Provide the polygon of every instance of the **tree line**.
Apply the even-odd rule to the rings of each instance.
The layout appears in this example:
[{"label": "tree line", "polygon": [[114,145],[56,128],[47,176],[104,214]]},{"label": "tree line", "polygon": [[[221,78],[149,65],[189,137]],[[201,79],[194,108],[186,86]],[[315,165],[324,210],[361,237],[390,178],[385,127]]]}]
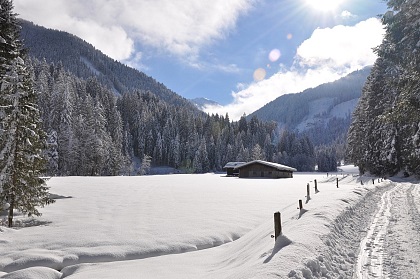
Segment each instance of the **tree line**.
[{"label": "tree line", "polygon": [[369,172],[373,174],[385,176],[392,175],[402,172],[408,175],[413,174],[420,175],[420,53],[420,2],[415,0],[388,1],[389,10],[381,19],[387,30],[382,44],[375,50],[378,57],[363,89],[361,98],[353,115],[353,119],[348,134],[348,146],[347,153],[348,159],[358,165],[361,173]]},{"label": "tree line", "polygon": [[211,171],[220,171],[228,161],[248,161],[256,159],[272,161],[289,165],[305,171],[313,170],[316,163],[314,148],[309,139],[286,131],[280,134],[276,122],[263,122],[254,117],[249,120],[244,116],[237,122],[231,122],[228,115],[208,115],[183,106],[169,104],[149,91],[134,90],[119,96],[103,85],[95,78],[81,79],[66,71],[60,63],[56,65],[32,58],[28,62],[31,66],[35,88],[39,92],[38,101],[44,128],[47,134],[47,143],[46,156],[48,160],[48,175],[119,175],[138,174],[142,159],[147,157],[154,166],[169,166],[191,173],[201,173]]},{"label": "tree line", "polygon": [[[186,100],[168,89],[162,84],[140,72],[111,59],[103,54],[92,46],[78,38],[68,33],[44,28],[23,20],[21,20],[22,29],[21,36],[28,48],[28,52],[37,65],[42,63],[44,68],[61,68],[83,81],[95,80],[102,86],[106,88],[119,97],[136,92],[136,94],[152,94],[170,106],[175,105],[189,115],[200,115],[205,123],[205,117]],[[255,139],[251,146],[248,140],[244,138],[250,135],[241,136],[247,142],[242,150],[240,143],[228,142],[232,151],[229,153],[240,153],[240,156],[226,155],[218,156],[216,162],[213,155],[201,156],[199,154],[204,152],[203,145],[199,144],[195,144],[191,148],[193,149],[201,145],[200,152],[195,156],[195,151],[188,152],[188,155],[179,162],[178,156],[169,154],[173,152],[167,139],[162,143],[167,147],[160,153],[161,137],[167,138],[168,134],[164,136],[161,130],[159,135],[152,131],[151,135],[140,136],[139,140],[138,134],[147,133],[152,129],[147,127],[148,132],[143,132],[134,131],[137,127],[132,127],[131,125],[137,121],[143,121],[142,116],[147,119],[146,115],[139,115],[135,121],[132,116],[123,121],[124,138],[126,142],[125,146],[133,144],[130,152],[127,148],[118,156],[113,156],[118,161],[122,156],[124,165],[122,173],[130,173],[129,169],[137,169],[141,162],[144,156],[148,156],[150,163],[154,165],[158,165],[163,164],[175,167],[181,167],[186,171],[196,171],[200,173],[198,164],[194,164],[194,159],[199,160],[199,158],[210,156],[210,170],[221,170],[220,165],[224,164],[226,158],[234,159],[251,158],[252,151],[258,151],[258,147],[255,147]],[[336,101],[349,98],[349,88],[354,88],[354,84],[360,83],[364,70],[344,80],[343,92],[339,87],[335,87],[337,90],[331,90],[334,86],[319,88],[317,92],[308,92],[305,96],[309,97],[315,95],[319,97],[323,94],[335,96]],[[315,138],[310,131],[298,137],[303,137],[307,136],[315,145],[315,149],[324,144],[331,145],[331,137],[335,138],[335,134],[327,138],[324,135],[329,135],[332,127],[341,131],[348,128],[348,123],[342,124],[338,118],[339,123],[336,121],[330,121],[325,127],[325,133],[319,133]],[[273,148],[264,148],[265,140],[261,140],[258,144],[265,151],[271,150],[268,154],[262,157],[273,162],[282,156],[273,156],[276,150],[280,132],[276,131],[271,135]],[[301,121],[294,114],[309,102],[306,101],[298,105],[300,109],[288,111],[286,107],[282,106],[282,101],[272,113],[282,113],[288,115],[289,119],[296,122]],[[49,137],[50,155],[57,154],[54,148],[57,148],[57,128],[49,129]],[[82,171],[68,170],[72,164],[67,168],[62,168],[64,162],[61,162],[58,172],[50,172],[55,174],[76,173],[90,173],[86,169]],[[144,139],[140,138],[144,137],[149,139],[149,150],[151,145],[150,142],[157,141],[157,151],[151,150],[143,151]],[[40,91],[45,89],[52,90],[45,81],[41,81]],[[343,148],[343,144],[341,140],[333,143],[334,149]],[[54,83],[59,82],[56,77],[49,78],[49,83]],[[56,164],[53,159],[51,170],[58,170]],[[115,171],[106,170],[98,172],[102,174],[112,173]],[[55,160],[60,161],[65,154],[61,148],[61,159],[58,156]],[[213,144],[207,144],[205,152],[212,148]],[[179,137],[179,141],[185,143],[186,138]],[[203,172],[209,169],[204,158],[205,166]],[[43,70],[44,74],[40,79],[45,79],[45,74],[49,71]],[[252,119],[254,115],[246,117],[248,122]],[[211,138],[205,137],[205,142],[210,142]],[[213,139],[216,145],[217,138],[214,134]],[[78,158],[77,154],[78,152],[74,152],[72,156]],[[45,106],[42,110],[48,111],[49,107]],[[118,109],[120,113],[126,115],[122,109]],[[257,114],[258,119],[266,121]],[[91,173],[98,173],[97,168]],[[286,129],[294,129],[292,125]],[[215,116],[216,121],[221,116]],[[343,152],[337,152],[339,157]],[[144,168],[139,173],[145,173]],[[343,131],[338,138],[342,138]],[[131,173],[136,173],[136,170],[132,170]],[[37,69],[36,77],[38,75],[39,69]],[[119,103],[118,108],[123,108]],[[288,160],[282,160],[283,164]],[[300,169],[300,165],[296,165],[297,168]],[[84,160],[90,161],[89,157]],[[351,94],[361,94],[356,92]],[[225,114],[224,118],[229,118]],[[170,121],[167,125],[172,125]],[[128,122],[131,126],[126,126]],[[53,72],[58,70],[51,69]],[[335,91],[339,90],[340,94]],[[177,138],[174,143],[178,142]],[[44,99],[48,100],[48,96]],[[129,129],[129,133],[125,132]],[[194,153],[192,157],[190,153]],[[106,156],[102,153],[102,157]],[[128,163],[129,167],[125,167]],[[43,119],[48,122],[48,119]],[[136,146],[138,143],[140,147]],[[343,158],[336,158],[339,160]]]}]

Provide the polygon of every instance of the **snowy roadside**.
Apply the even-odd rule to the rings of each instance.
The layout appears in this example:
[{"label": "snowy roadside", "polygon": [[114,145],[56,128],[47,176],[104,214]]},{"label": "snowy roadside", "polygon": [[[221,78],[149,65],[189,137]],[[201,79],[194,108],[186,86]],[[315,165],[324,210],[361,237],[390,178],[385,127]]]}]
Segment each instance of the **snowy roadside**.
[{"label": "snowy roadside", "polygon": [[383,263],[384,267],[384,278],[419,278],[420,274],[420,213],[419,208],[420,202],[420,184],[402,183],[397,186],[395,191],[392,195],[392,204],[389,228],[386,235],[384,243],[384,256],[387,260]]},{"label": "snowy roadside", "polygon": [[419,212],[420,198],[420,184],[400,183],[393,182],[389,187],[376,189],[376,191],[368,193],[361,201],[344,212],[331,224],[332,232],[324,237],[324,243],[328,248],[320,252],[320,256],[306,263],[307,268],[302,269],[299,273],[292,271],[288,276],[292,278],[355,278],[359,279],[372,278],[417,278],[420,273],[420,216]]},{"label": "snowy roadside", "polygon": [[381,199],[384,192],[394,187],[392,183],[387,186],[379,186],[363,195],[362,191],[358,190],[353,191],[362,197],[358,202],[348,206],[333,222],[328,225],[330,232],[322,237],[324,245],[319,248],[319,256],[306,262],[304,268],[298,271],[292,270],[289,274],[289,278],[352,278],[355,272],[355,267],[358,261],[358,254],[360,250],[360,243],[364,236],[369,233],[368,231],[378,207],[382,204]]},{"label": "snowy roadside", "polygon": [[393,182],[387,187],[379,188],[369,193],[355,205],[350,207],[337,218],[331,225],[331,233],[323,237],[326,247],[316,259],[308,261],[305,268],[298,273],[293,270],[288,276],[292,278],[352,278],[356,279],[379,278],[418,278],[420,271],[420,216],[419,212],[420,198],[420,184],[414,184],[407,182]]}]

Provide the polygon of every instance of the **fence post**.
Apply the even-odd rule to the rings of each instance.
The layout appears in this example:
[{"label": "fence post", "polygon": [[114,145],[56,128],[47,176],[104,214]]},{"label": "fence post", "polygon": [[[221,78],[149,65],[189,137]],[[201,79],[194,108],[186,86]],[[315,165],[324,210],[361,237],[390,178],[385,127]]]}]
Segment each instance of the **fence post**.
[{"label": "fence post", "polygon": [[374,184],[374,179],[372,179],[372,183]]},{"label": "fence post", "polygon": [[310,185],[311,184],[307,183],[307,198],[310,198]]},{"label": "fence post", "polygon": [[339,179],[337,177],[336,181],[336,185],[338,189],[339,187]]},{"label": "fence post", "polygon": [[314,182],[315,186],[315,192],[318,192],[317,184],[317,180],[315,178]]},{"label": "fence post", "polygon": [[281,220],[281,216],[280,212],[275,212],[274,215],[275,234],[275,241],[282,233]]},{"label": "fence post", "polygon": [[303,208],[302,200],[299,200],[299,209],[302,210]]}]

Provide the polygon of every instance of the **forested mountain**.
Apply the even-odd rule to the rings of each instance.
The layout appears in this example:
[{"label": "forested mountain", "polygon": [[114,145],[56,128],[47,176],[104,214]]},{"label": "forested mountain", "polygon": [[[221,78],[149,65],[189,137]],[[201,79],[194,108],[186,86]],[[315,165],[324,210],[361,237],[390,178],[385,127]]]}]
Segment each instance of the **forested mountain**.
[{"label": "forested mountain", "polygon": [[194,108],[188,101],[167,88],[161,83],[141,72],[120,63],[110,58],[95,48],[90,44],[79,38],[66,32],[59,31],[45,28],[21,19],[20,23],[22,27],[21,36],[26,48],[28,48],[30,56],[41,60],[45,59],[49,63],[60,64],[68,71],[77,77],[84,79],[91,77],[95,77],[100,83],[115,93],[121,95],[129,91],[136,89],[153,92],[156,95],[169,103]]},{"label": "forested mountain", "polygon": [[32,58],[27,62],[32,71],[44,128],[48,135],[46,155],[48,162],[48,174],[53,175],[113,175],[139,173],[144,173],[135,162],[149,160],[153,166],[164,165],[182,169],[187,172],[206,172],[212,170],[220,170],[228,161],[260,159],[270,160],[291,157],[280,155],[276,143],[276,124],[271,122],[264,123],[253,117],[250,121],[231,122],[227,116],[199,114],[187,107],[169,104],[149,91],[134,90],[117,96],[95,78],[81,79],[66,71],[60,64],[54,65]]},{"label": "forested mountain", "polygon": [[336,143],[344,144],[350,123],[351,115],[361,94],[362,88],[370,71],[371,67],[366,67],[336,81],[324,84],[314,88],[307,89],[300,93],[283,95],[248,116],[249,117],[255,116],[264,121],[273,121],[277,122],[280,128],[295,131],[308,136],[315,146],[330,145]]},{"label": "forested mountain", "polygon": [[[198,110],[195,106],[146,75],[112,60],[78,38],[68,33],[47,29],[23,21],[22,37],[29,52],[26,63],[33,79],[44,128],[47,134],[47,149],[44,154],[48,162],[48,175],[101,175],[146,174],[149,166],[170,166],[186,172],[194,172],[198,173],[221,169],[228,161],[247,161],[255,159],[262,159],[292,166],[301,171],[309,171],[314,169],[318,153],[307,136],[285,131],[280,133],[276,123],[271,121],[263,122],[256,117],[244,118],[237,122],[231,122],[228,115],[208,115]],[[334,169],[336,164],[334,156],[331,161]]]},{"label": "forested mountain", "polygon": [[384,15],[382,20],[386,27],[386,33],[383,42],[376,50],[378,58],[364,87],[363,92],[354,114],[348,136],[348,159],[358,165],[361,173],[368,172],[379,175],[393,175],[401,171],[410,174],[420,175],[420,0],[401,0],[399,1],[388,1],[388,5],[391,10]]},{"label": "forested mountain", "polygon": [[293,166],[302,171],[314,170],[316,159],[313,146],[307,137],[302,137],[290,132],[279,133],[275,122],[263,122],[254,117],[248,121],[244,116],[237,122],[231,122],[228,116],[198,114],[186,107],[169,104],[150,92],[136,90],[117,96],[94,77],[86,80],[78,78],[61,67],[32,58],[26,61],[32,71],[44,128],[47,132],[47,149],[45,155],[48,160],[48,175],[110,175],[146,173],[142,168],[150,163],[155,166],[163,165],[181,169],[186,172],[207,172],[213,170],[220,170],[228,161],[248,161],[256,159],[267,160]]}]

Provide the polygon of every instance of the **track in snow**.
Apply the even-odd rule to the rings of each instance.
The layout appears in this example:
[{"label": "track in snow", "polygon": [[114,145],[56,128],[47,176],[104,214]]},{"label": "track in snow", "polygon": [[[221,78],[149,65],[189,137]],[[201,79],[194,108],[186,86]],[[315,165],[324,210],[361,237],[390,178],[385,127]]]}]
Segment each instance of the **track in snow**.
[{"label": "track in snow", "polygon": [[419,184],[403,183],[398,183],[396,186],[386,191],[381,198],[381,203],[369,228],[366,237],[361,241],[359,254],[357,258],[356,269],[354,274],[354,278],[362,279],[371,278],[418,278],[420,271],[420,219],[418,207],[416,206],[415,201],[419,192]]},{"label": "track in snow", "polygon": [[419,202],[420,194],[420,184],[404,183],[403,187],[394,193],[393,206],[391,210],[392,217],[386,239],[386,249],[385,254],[387,259],[384,265],[385,274],[387,278],[420,278],[420,224],[419,203],[416,207],[416,198]]},{"label": "track in snow", "polygon": [[383,256],[385,237],[390,220],[391,214],[391,195],[399,186],[397,186],[385,192],[382,196],[381,201],[381,205],[375,217],[368,230],[367,236],[362,241],[360,247],[360,252],[357,260],[355,276],[357,278],[368,278],[372,277],[381,278],[383,277]]}]

